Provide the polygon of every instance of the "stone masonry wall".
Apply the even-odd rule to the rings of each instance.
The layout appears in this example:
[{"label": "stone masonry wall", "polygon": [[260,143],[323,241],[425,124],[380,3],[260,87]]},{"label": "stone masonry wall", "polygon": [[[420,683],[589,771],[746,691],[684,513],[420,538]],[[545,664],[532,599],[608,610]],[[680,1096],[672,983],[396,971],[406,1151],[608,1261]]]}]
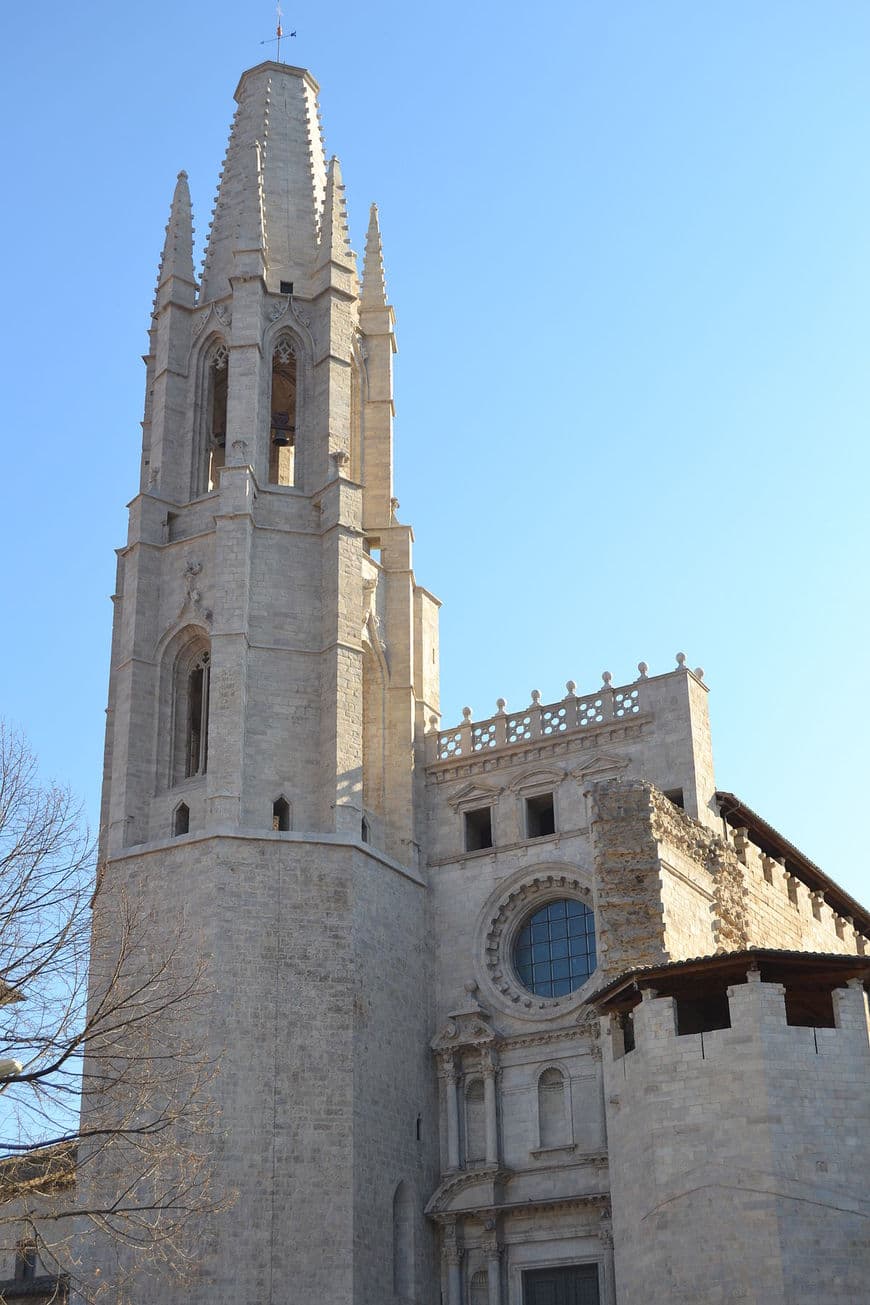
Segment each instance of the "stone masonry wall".
[{"label": "stone masonry wall", "polygon": [[[391,1199],[400,1177],[412,1177],[418,1193],[420,1268],[431,1276],[431,1255],[422,1218],[422,1203],[432,1184],[436,1150],[432,1075],[428,1044],[431,1026],[423,885],[371,850],[333,838],[268,833],[261,836],[185,837],[108,862],[105,881],[142,892],[146,907],[160,920],[186,921],[190,950],[207,958],[214,994],[197,1027],[219,1072],[212,1087],[218,1106],[216,1185],[236,1194],[232,1209],[202,1230],[198,1277],[184,1292],[191,1305],[239,1299],[240,1283],[251,1299],[311,1298],[342,1305],[382,1301],[391,1258]],[[175,1297],[174,1287],[142,1281],[133,1305]],[[419,1113],[427,1129],[418,1143],[415,1124]],[[431,1305],[421,1286],[419,1305]]]},{"label": "stone masonry wall", "polygon": [[864,995],[860,985],[834,991],[837,1029],[794,1028],[786,1024],[782,987],[752,981],[729,989],[732,1028],[677,1037],[672,999],[647,997],[635,1011],[636,1050],[616,1059],[606,1025],[604,1057],[618,1305],[647,1305],[654,1282],[656,1299],[691,1305],[738,1301],[748,1305],[852,1305],[865,1299],[870,1263],[870,1207],[863,1180],[870,1154],[870,1063]]},{"label": "stone masonry wall", "polygon": [[594,786],[592,825],[595,868],[594,907],[595,911],[599,972],[603,981],[635,966],[660,964],[670,959],[664,945],[665,924],[661,890],[661,866],[658,842],[653,828],[654,808],[653,790],[647,784],[611,782]]},{"label": "stone masonry wall", "polygon": [[863,953],[868,941],[855,932],[852,922],[837,915],[821,897],[743,838],[728,841],[691,818],[647,783],[612,781],[594,786],[592,823],[596,878],[595,896],[601,981],[634,967],[755,946],[846,954]]}]

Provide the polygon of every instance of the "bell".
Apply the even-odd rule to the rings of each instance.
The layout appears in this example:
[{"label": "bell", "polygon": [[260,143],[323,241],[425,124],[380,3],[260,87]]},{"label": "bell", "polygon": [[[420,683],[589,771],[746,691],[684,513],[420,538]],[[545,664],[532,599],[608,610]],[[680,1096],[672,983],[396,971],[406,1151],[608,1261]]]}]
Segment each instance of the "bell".
[{"label": "bell", "polygon": [[278,447],[286,447],[292,443],[290,432],[294,430],[290,425],[290,414],[286,412],[272,412],[272,440],[274,445]]}]

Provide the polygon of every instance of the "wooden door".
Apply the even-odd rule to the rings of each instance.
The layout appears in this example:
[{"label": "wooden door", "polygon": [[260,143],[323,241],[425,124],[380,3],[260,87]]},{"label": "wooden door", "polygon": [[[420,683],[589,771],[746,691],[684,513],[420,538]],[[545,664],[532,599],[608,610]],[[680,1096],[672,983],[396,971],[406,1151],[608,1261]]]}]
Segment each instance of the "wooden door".
[{"label": "wooden door", "polygon": [[524,1272],[523,1277],[523,1305],[600,1305],[597,1265],[566,1266]]}]

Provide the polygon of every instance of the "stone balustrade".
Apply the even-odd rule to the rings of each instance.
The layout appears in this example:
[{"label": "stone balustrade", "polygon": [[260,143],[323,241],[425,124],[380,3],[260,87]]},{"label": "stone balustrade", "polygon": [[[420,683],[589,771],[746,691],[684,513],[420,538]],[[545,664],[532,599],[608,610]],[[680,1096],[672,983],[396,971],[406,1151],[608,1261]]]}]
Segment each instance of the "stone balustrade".
[{"label": "stone balustrade", "polygon": [[[566,695],[558,701],[542,705],[540,692],[532,689],[530,706],[518,711],[509,711],[503,698],[498,699],[496,715],[475,722],[471,708],[464,708],[462,723],[450,729],[438,730],[438,717],[430,717],[427,741],[429,762],[446,761],[488,752],[498,748],[561,735],[638,715],[646,710],[645,689],[650,680],[647,664],[640,661],[638,678],[630,684],[614,687],[610,672],[603,672],[601,686],[593,692],[577,695],[575,682],[568,680]],[[703,678],[703,670],[689,671],[684,653],[676,655],[677,669],[667,674],[693,674],[699,679]]]}]

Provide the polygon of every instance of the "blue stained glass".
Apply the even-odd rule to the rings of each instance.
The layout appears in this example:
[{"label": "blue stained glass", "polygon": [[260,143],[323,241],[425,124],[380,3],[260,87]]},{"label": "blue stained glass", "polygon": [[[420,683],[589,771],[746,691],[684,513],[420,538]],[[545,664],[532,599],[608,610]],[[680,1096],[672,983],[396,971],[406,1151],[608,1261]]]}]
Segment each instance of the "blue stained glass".
[{"label": "blue stained glass", "polygon": [[536,995],[549,998],[564,996],[580,987],[595,969],[596,956],[593,914],[583,902],[576,899],[559,899],[542,906],[526,919],[518,934],[513,958],[516,971],[521,983]]}]

